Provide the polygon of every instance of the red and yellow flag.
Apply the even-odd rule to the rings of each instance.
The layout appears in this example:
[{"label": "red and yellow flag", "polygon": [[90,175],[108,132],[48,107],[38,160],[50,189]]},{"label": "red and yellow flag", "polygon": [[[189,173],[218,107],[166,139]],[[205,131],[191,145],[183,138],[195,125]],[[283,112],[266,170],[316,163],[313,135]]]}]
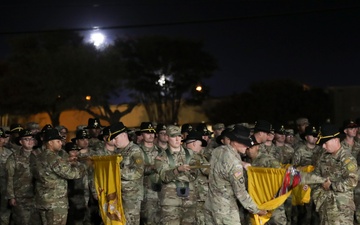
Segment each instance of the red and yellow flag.
[{"label": "red and yellow flag", "polygon": [[125,225],[126,221],[122,205],[121,192],[120,165],[121,160],[122,162],[122,157],[118,155],[114,155],[112,156],[94,156],[90,158],[93,160],[94,166],[94,181],[99,203],[100,210],[102,219],[105,225]]}]

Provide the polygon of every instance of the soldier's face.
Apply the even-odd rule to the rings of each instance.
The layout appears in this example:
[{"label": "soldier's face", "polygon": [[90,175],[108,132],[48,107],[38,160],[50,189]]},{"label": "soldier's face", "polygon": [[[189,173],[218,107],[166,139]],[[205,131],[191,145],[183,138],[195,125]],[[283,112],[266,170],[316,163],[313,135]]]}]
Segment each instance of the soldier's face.
[{"label": "soldier's face", "polygon": [[181,143],[181,136],[170,137],[169,135],[168,140],[168,142],[169,146],[173,148],[177,148],[180,147]]},{"label": "soldier's face", "polygon": [[34,146],[35,142],[35,139],[32,137],[24,137],[19,140],[21,141],[19,141],[25,151],[26,150],[31,151]]},{"label": "soldier's face", "polygon": [[356,137],[358,130],[358,128],[346,128],[348,129],[344,129],[344,132],[347,136],[352,137]]},{"label": "soldier's face", "polygon": [[56,151],[60,151],[62,147],[62,141],[57,139],[49,141],[49,144],[51,148],[51,150]]},{"label": "soldier's face", "polygon": [[152,143],[154,142],[155,134],[153,133],[142,133],[143,141],[147,143]]},{"label": "soldier's face", "polygon": [[158,137],[159,141],[163,142],[167,142],[168,141],[168,137],[166,133],[166,131],[161,131],[158,133]]},{"label": "soldier's face", "polygon": [[276,132],[275,136],[275,140],[281,143],[284,143],[285,141],[285,134],[277,134]]},{"label": "soldier's face", "polygon": [[332,154],[337,152],[337,150],[339,150],[341,146],[340,147],[339,139],[337,138],[333,138],[324,143],[322,147],[327,151],[327,152]]},{"label": "soldier's face", "polygon": [[249,148],[246,149],[246,155],[250,157],[252,159],[256,158],[258,152],[259,146],[260,145],[256,145],[254,146],[253,146]]},{"label": "soldier's face", "polygon": [[192,141],[186,144],[186,147],[192,150],[197,153],[201,152],[202,148],[202,142],[199,140],[196,140]]},{"label": "soldier's face", "polygon": [[77,139],[76,142],[77,146],[81,148],[82,149],[83,149],[87,148],[89,144],[89,140],[86,138],[82,139]]}]

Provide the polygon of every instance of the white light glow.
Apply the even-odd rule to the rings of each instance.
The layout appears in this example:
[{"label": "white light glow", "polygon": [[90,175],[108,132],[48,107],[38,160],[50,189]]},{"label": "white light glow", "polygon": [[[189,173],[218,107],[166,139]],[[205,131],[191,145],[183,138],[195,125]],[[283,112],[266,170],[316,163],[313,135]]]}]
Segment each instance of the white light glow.
[{"label": "white light glow", "polygon": [[99,32],[95,32],[97,33],[92,33],[90,39],[91,43],[92,43],[97,47],[102,46],[100,45],[104,44],[105,40],[105,36],[101,33]]}]

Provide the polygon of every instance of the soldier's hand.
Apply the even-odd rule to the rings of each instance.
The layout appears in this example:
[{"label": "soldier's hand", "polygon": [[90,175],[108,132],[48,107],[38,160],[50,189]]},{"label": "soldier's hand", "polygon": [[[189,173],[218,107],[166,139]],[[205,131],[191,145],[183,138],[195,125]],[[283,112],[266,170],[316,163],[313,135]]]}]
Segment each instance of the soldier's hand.
[{"label": "soldier's hand", "polygon": [[185,164],[183,165],[182,165],[178,167],[177,168],[178,171],[181,172],[185,172],[190,170],[190,169],[189,165]]},{"label": "soldier's hand", "polygon": [[246,162],[242,162],[242,165],[245,169],[246,171],[250,165],[251,167],[251,164]]},{"label": "soldier's hand", "polygon": [[326,190],[330,190],[330,188],[331,182],[329,178],[325,179],[327,180],[322,184],[322,187]]},{"label": "soldier's hand", "polygon": [[9,205],[12,206],[16,206],[16,201],[13,197],[13,199],[9,199]]},{"label": "soldier's hand", "polygon": [[259,210],[261,211],[258,213],[259,216],[263,216],[267,214],[267,211],[265,210]]}]

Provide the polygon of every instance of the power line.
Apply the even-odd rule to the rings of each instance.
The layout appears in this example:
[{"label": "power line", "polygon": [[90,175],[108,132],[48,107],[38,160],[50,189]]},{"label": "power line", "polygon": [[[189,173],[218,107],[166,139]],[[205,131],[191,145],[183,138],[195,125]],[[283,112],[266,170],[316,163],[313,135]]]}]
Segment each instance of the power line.
[{"label": "power line", "polygon": [[[275,13],[262,15],[257,15],[236,17],[217,19],[197,20],[185,21],[158,23],[135,24],[131,25],[119,25],[113,26],[95,27],[98,29],[105,30],[128,29],[137,28],[160,27],[168,26],[187,25],[203,24],[216,23],[222,23],[227,22],[248,20],[253,19],[266,18],[277,17],[290,16],[311,14],[318,13],[327,13],[360,9],[360,6],[350,7],[334,8],[326,9],[310,10],[294,12]],[[63,32],[68,31],[91,31],[95,29],[94,27],[86,27],[84,28],[75,28],[53,29],[38,30],[20,31],[6,31],[0,32],[0,35],[29,34],[42,33]]]}]

